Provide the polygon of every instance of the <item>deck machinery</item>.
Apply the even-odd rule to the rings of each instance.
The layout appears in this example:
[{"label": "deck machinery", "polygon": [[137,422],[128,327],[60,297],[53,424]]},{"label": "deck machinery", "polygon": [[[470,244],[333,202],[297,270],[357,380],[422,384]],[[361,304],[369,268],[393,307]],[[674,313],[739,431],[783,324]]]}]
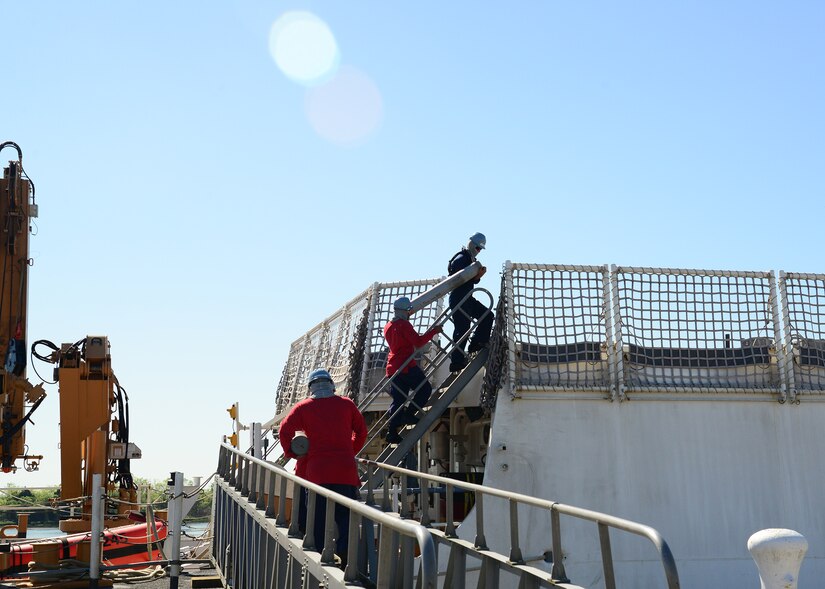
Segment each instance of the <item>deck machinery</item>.
[{"label": "deck machinery", "polygon": [[[136,500],[136,489],[130,471],[130,460],[140,458],[140,449],[129,440],[128,397],[112,371],[109,340],[104,336],[88,336],[76,342],[57,346],[47,340],[37,340],[31,347],[32,356],[54,364],[54,381],[58,384],[60,401],[61,501],[82,500],[81,517],[62,520],[59,529],[68,533],[90,530],[90,500],[93,474],[101,474],[109,492],[117,490],[120,500],[116,514],[111,514],[107,526],[129,524],[125,514]],[[15,142],[0,142],[0,149],[13,148],[17,153],[17,160],[10,161],[0,180],[0,215],[2,248],[0,258],[0,350],[4,361],[0,368],[0,467],[4,473],[16,472],[20,460],[25,470],[36,471],[43,456],[29,454],[25,436],[25,425],[46,396],[42,383],[34,386],[26,379],[28,270],[32,263],[28,253],[32,222],[38,213],[33,182],[25,173],[22,163],[22,151]]]},{"label": "deck machinery", "polygon": [[0,213],[2,252],[0,263],[0,349],[4,361],[0,368],[0,460],[1,471],[8,473],[16,471],[18,461],[22,461],[26,470],[36,470],[42,456],[29,454],[25,436],[25,426],[31,415],[44,400],[45,392],[42,385],[33,386],[26,378],[28,269],[31,264],[29,256],[29,238],[32,218],[37,216],[33,185],[26,176],[22,164],[22,152],[14,142],[2,142],[0,150],[9,147],[17,149],[18,160],[9,162],[0,181]]}]

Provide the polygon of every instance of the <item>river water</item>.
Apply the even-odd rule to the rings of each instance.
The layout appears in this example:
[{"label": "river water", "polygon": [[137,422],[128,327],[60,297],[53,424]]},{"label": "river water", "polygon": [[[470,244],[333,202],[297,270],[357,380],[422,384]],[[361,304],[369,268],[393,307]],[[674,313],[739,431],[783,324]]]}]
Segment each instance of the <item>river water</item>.
[{"label": "river water", "polygon": [[[32,539],[56,537],[66,535],[56,527],[28,527],[27,537]],[[194,522],[192,523],[184,524],[182,528],[183,532],[191,536],[199,536],[207,530],[208,526],[208,522]]]}]

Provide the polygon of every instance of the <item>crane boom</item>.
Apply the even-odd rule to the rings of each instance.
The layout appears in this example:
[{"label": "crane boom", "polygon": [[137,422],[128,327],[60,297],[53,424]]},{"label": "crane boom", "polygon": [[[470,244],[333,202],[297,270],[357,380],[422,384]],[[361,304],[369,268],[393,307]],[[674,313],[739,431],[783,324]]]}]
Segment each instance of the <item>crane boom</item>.
[{"label": "crane boom", "polygon": [[0,367],[0,468],[4,473],[17,470],[17,461],[23,459],[27,470],[35,470],[42,456],[28,455],[25,440],[25,425],[46,395],[42,385],[33,386],[26,380],[28,272],[31,261],[29,257],[29,238],[32,218],[37,217],[37,206],[34,201],[34,187],[22,166],[22,152],[16,143],[8,141],[0,144],[0,150],[8,147],[16,149],[18,157],[8,163],[0,180],[0,252],[0,346],[3,362]]}]

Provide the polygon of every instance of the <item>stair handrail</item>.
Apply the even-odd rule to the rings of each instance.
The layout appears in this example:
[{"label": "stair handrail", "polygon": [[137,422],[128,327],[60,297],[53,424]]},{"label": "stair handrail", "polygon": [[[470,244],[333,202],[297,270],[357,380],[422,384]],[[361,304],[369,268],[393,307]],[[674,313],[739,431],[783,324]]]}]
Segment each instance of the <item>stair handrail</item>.
[{"label": "stair handrail", "polygon": [[[381,528],[411,539],[417,546],[420,568],[419,585],[426,589],[437,589],[437,570],[435,545],[432,536],[423,526],[391,516],[373,508],[358,500],[352,499],[313,483],[269,462],[250,456],[227,444],[220,444],[217,475],[228,485],[234,486],[236,490],[258,509],[263,510],[265,518],[274,518],[276,526],[289,526],[287,536],[299,537],[299,501],[293,501],[291,516],[287,522],[286,507],[287,482],[292,482],[293,493],[309,491],[308,503],[307,535],[312,533],[311,519],[314,515],[313,502],[321,497],[347,508],[361,518],[377,523]],[[325,526],[325,535],[324,539],[312,537],[311,544],[316,545],[321,553],[321,562],[333,563],[333,510],[329,508]],[[345,581],[356,582],[357,546],[351,527],[348,551],[348,565],[345,570]],[[276,493],[276,480],[281,491]],[[276,507],[276,497],[280,498]]]},{"label": "stair handrail", "polygon": [[[679,589],[679,580],[675,560],[667,543],[658,531],[650,526],[608,514],[474,483],[465,482],[362,458],[356,458],[358,462],[369,471],[376,469],[393,472],[403,477],[413,477],[430,482],[444,484],[448,499],[455,489],[476,493],[476,536],[474,542],[475,548],[487,550],[483,520],[483,496],[492,496],[507,500],[510,506],[511,532],[518,529],[518,503],[550,511],[553,555],[563,555],[559,519],[561,514],[596,523],[599,531],[605,578],[612,577],[613,567],[608,528],[616,529],[646,538],[653,544],[659,555],[667,582],[668,589]],[[552,576],[557,581],[568,582],[561,558],[553,558]],[[511,561],[518,562],[522,559],[517,535],[511,534]],[[446,509],[447,530],[455,530],[452,509]],[[371,484],[372,477],[368,477],[369,486],[366,490],[368,501],[373,497],[374,489]],[[387,510],[387,501],[378,507]],[[430,523],[427,518],[423,525]],[[427,504],[427,500],[422,500],[422,504]]]}]

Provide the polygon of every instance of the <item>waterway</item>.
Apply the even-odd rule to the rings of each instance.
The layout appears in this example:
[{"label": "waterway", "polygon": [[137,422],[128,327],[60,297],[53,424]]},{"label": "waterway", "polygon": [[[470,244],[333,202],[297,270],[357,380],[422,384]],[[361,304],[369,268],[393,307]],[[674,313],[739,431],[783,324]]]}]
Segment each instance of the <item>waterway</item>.
[{"label": "waterway", "polygon": [[[55,527],[28,527],[27,538],[32,539],[56,537],[66,535]],[[208,529],[208,522],[192,522],[183,525],[182,530],[185,534],[196,537],[201,535]]]}]

